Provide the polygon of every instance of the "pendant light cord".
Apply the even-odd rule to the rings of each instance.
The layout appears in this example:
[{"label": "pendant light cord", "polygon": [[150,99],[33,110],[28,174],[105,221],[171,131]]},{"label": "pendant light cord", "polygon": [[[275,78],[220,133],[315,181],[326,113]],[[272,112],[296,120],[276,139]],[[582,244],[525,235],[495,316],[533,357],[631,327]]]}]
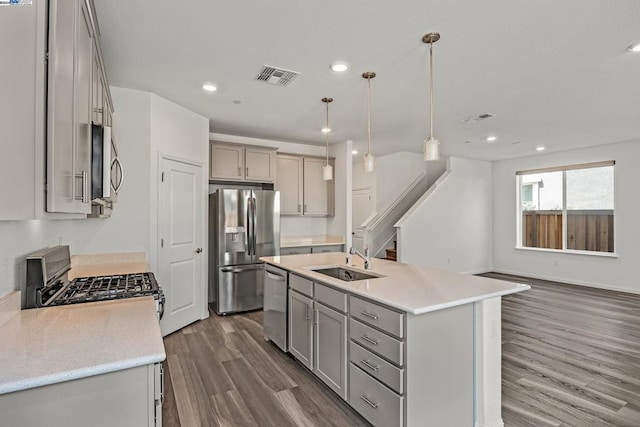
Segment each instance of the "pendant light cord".
[{"label": "pendant light cord", "polygon": [[433,133],[433,49],[433,41],[431,41],[430,44],[430,137],[432,138],[434,134]]},{"label": "pendant light cord", "polygon": [[330,129],[329,128],[329,104],[330,103],[326,102],[326,130],[327,128],[326,137],[326,164],[328,167],[328,141]]},{"label": "pendant light cord", "polygon": [[367,154],[370,154],[371,150],[371,132],[370,125],[371,121],[370,106],[370,83],[371,77],[367,77],[368,85],[368,101],[367,105],[368,121],[368,150]]}]

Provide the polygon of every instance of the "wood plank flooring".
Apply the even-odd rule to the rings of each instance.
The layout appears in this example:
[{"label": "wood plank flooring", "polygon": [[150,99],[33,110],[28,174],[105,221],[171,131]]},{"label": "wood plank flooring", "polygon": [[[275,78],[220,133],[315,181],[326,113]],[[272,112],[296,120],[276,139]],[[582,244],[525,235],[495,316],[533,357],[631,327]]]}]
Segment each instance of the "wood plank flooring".
[{"label": "wood plank flooring", "polygon": [[502,303],[503,377],[502,416],[506,426],[640,426],[640,295],[610,291],[493,273],[484,276],[532,284],[530,291],[504,297]]},{"label": "wood plank flooring", "polygon": [[[640,426],[640,296],[499,274],[491,273],[485,276],[530,283],[532,290],[503,298],[502,310],[503,368],[503,419],[507,427],[581,426]],[[366,422],[303,367],[263,338],[261,311],[222,317],[212,312],[210,318],[193,324],[165,338],[167,357],[165,364],[165,398],[163,415],[165,427],[235,426],[368,426]]]},{"label": "wood plank flooring", "polygon": [[221,317],[211,311],[209,318],[195,323],[164,338],[167,357],[165,364],[165,400],[163,406],[163,426],[168,427],[228,426],[323,427],[369,426],[369,424],[295,360],[271,343],[263,341],[262,312],[252,312]]}]

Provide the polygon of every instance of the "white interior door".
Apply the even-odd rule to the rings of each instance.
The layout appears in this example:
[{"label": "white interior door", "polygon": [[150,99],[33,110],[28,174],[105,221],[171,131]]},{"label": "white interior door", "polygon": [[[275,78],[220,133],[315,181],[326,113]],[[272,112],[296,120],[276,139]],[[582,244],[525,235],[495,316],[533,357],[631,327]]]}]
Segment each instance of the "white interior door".
[{"label": "white interior door", "polygon": [[355,189],[352,192],[352,241],[353,247],[359,250],[363,250],[363,237],[362,230],[358,228],[373,213],[372,196],[372,191],[370,187]]},{"label": "white interior door", "polygon": [[202,251],[204,230],[202,229],[204,211],[203,200],[202,167],[173,160],[162,158],[161,163],[162,178],[159,203],[159,221],[161,245],[160,251],[161,285],[166,296],[165,311],[161,323],[162,335],[166,335],[200,319],[202,311],[203,286],[202,267],[204,255]]}]

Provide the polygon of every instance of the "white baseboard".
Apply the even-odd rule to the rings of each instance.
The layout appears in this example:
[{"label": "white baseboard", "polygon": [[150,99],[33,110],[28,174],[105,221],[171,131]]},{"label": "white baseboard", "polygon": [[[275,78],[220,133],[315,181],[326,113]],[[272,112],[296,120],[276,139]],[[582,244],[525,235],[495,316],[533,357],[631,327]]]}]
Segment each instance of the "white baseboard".
[{"label": "white baseboard", "polygon": [[461,272],[461,274],[473,275],[480,274],[489,273],[494,271],[496,271],[490,268],[482,268],[484,269],[473,270],[469,271]]},{"label": "white baseboard", "polygon": [[502,419],[501,419],[495,423],[491,424],[483,424],[475,423],[475,427],[504,427],[504,423]]},{"label": "white baseboard", "polygon": [[577,281],[561,277],[557,277],[514,271],[504,269],[494,268],[492,272],[526,277],[563,283],[594,288],[636,294],[640,294],[640,290],[618,287],[604,284],[582,281]]}]

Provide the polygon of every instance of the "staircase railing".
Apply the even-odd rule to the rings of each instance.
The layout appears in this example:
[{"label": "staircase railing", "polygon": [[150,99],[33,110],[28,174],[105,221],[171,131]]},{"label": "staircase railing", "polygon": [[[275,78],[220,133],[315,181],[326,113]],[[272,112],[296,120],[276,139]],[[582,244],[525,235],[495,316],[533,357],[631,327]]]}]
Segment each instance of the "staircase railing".
[{"label": "staircase railing", "polygon": [[426,174],[423,172],[417,176],[411,184],[379,213],[374,216],[359,228],[358,234],[362,234],[364,245],[369,247],[370,252],[372,256],[377,257],[390,243],[394,239],[396,232],[394,225],[413,205],[426,192],[429,187],[429,183]]}]

